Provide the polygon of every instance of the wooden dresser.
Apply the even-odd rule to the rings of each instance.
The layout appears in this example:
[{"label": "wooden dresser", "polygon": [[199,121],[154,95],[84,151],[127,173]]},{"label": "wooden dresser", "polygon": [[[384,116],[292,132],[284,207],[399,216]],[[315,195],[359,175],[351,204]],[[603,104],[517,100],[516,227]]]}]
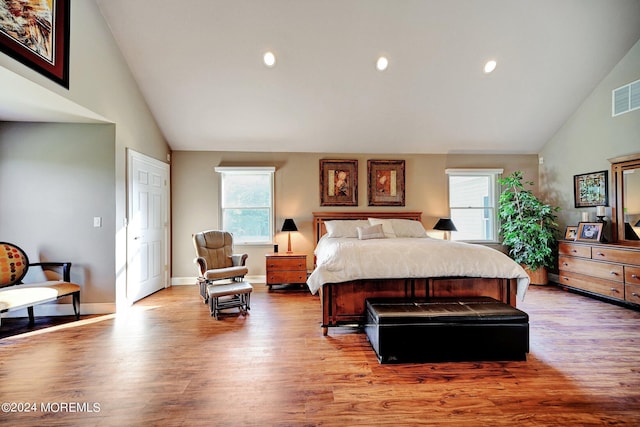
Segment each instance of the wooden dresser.
[{"label": "wooden dresser", "polygon": [[624,244],[612,244],[562,241],[559,245],[559,279],[560,285],[628,304],[640,305],[640,246]]},{"label": "wooden dresser", "polygon": [[291,284],[305,284],[307,279],[306,254],[284,253],[272,253],[266,255],[266,283],[270,290],[272,285]]}]

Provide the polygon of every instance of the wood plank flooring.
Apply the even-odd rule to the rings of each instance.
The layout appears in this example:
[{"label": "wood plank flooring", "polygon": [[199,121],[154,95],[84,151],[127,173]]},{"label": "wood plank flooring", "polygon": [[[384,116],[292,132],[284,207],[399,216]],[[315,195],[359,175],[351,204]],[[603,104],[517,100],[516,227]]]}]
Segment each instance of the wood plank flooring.
[{"label": "wood plank flooring", "polygon": [[[319,298],[304,291],[267,291],[263,285],[254,284],[251,313],[245,318],[234,314],[217,321],[210,317],[194,286],[179,286],[158,292],[118,316],[96,316],[0,339],[0,402],[31,403],[37,410],[30,412],[0,412],[0,424],[17,426],[380,426],[567,426],[640,425],[640,313],[550,287],[531,287],[520,308],[529,313],[531,325],[531,351],[526,362],[507,362],[380,365],[364,334],[348,328],[330,329],[328,338],[321,335]],[[21,319],[4,319],[2,328],[15,326]]]}]

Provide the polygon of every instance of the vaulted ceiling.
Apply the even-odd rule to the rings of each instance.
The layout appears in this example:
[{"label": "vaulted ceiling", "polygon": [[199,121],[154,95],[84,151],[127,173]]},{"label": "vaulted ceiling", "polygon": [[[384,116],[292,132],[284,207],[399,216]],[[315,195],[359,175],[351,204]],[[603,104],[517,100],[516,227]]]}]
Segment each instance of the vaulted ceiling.
[{"label": "vaulted ceiling", "polygon": [[[207,150],[380,153],[537,153],[640,37],[640,0],[180,0],[96,0],[158,124],[173,150]],[[275,67],[265,67],[262,55],[269,50],[276,55]],[[379,55],[388,58],[388,69],[379,72],[374,65]],[[482,67],[490,58],[498,62],[494,73],[485,74]]]}]

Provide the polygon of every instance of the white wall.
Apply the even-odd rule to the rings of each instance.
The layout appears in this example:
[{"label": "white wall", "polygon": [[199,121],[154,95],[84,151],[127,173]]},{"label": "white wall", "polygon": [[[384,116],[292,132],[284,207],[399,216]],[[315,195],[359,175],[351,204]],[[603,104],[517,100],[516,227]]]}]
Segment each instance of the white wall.
[{"label": "white wall", "polygon": [[[410,154],[404,155],[305,153],[199,152],[177,151],[172,154],[172,222],[172,275],[179,283],[183,277],[195,278],[197,270],[193,262],[195,255],[191,235],[197,231],[219,228],[219,175],[214,172],[214,167],[239,165],[252,166],[275,166],[275,206],[276,228],[280,230],[284,218],[293,217],[300,232],[292,233],[292,250],[307,254],[307,267],[312,269],[314,248],[312,219],[314,211],[421,211],[423,225],[428,229],[434,226],[438,218],[449,215],[446,168],[504,168],[507,175],[515,170],[523,170],[526,179],[535,181],[538,174],[537,155],[426,155]],[[319,196],[319,159],[358,159],[358,207],[321,207]],[[405,207],[369,207],[367,195],[367,159],[405,159]],[[238,246],[237,251],[249,253],[248,263],[249,275],[265,275],[265,254],[273,251],[270,245]],[[287,233],[277,232],[274,240],[284,249],[287,244]]]},{"label": "white wall", "polygon": [[[611,164],[608,159],[629,154],[640,153],[640,109],[615,117],[611,115],[611,98],[612,90],[636,80],[640,79],[640,40],[593,91],[580,107],[545,146],[540,154],[544,160],[544,164],[540,166],[540,186],[549,202],[561,207],[559,221],[562,227],[569,225],[577,225],[581,217],[581,212],[588,212],[595,221],[595,208],[574,209],[573,179],[574,175],[605,170],[610,171]],[[614,202],[611,195],[611,183],[609,183],[610,201]],[[610,206],[607,210],[607,217],[611,216]],[[610,237],[610,226],[606,231]]]},{"label": "white wall", "polygon": [[[81,300],[83,304],[91,303],[94,311],[100,303],[103,310],[113,310],[115,298],[115,241],[113,237],[115,233],[114,208],[115,196],[113,159],[114,153],[114,125],[35,123],[1,123],[0,128],[0,199],[4,201],[0,206],[0,240],[11,242],[25,250],[31,262],[46,261],[72,261],[72,281],[82,284]],[[101,217],[103,225],[99,228],[93,228],[93,217]]]},{"label": "white wall", "polygon": [[[89,271],[84,298],[103,300],[106,293],[102,290],[96,290],[109,282],[111,289],[116,288],[118,296],[124,294],[126,263],[126,246],[124,223],[126,216],[126,149],[131,148],[165,162],[170,150],[143,98],[94,0],[71,0],[70,77],[70,86],[67,90],[7,56],[0,53],[0,66],[105,118],[114,123],[109,158],[113,189],[107,196],[111,204],[108,227],[112,232],[99,238],[94,244],[114,249],[107,262],[112,264],[113,269],[108,276],[103,276],[96,271]],[[79,142],[90,146],[96,142],[92,137],[82,137],[80,141],[71,141],[68,146],[63,138],[54,137],[56,148],[63,151]],[[9,128],[0,141],[5,150],[21,143],[21,138],[15,138],[14,128]],[[85,157],[75,159],[77,165],[95,160],[95,156],[101,156],[99,148],[94,151],[90,149],[83,153]],[[38,125],[33,125],[34,139],[41,133]],[[29,124],[18,131],[27,138]],[[65,243],[71,247],[78,243],[72,238]],[[39,99],[24,100],[37,104]],[[41,178],[45,183],[48,177],[44,174]],[[65,132],[57,129],[61,136]],[[68,209],[61,204],[60,209]],[[30,244],[36,246],[37,242]]]}]

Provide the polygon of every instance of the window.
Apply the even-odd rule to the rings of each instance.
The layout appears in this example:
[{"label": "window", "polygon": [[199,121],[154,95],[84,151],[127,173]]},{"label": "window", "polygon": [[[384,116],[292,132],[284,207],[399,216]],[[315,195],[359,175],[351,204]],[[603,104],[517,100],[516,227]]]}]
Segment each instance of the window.
[{"label": "window", "polygon": [[276,168],[270,167],[216,167],[215,170],[221,174],[220,199],[220,207],[221,229],[232,232],[235,244],[266,243],[272,242],[274,232],[273,221],[274,216],[273,209],[273,176]]},{"label": "window", "polygon": [[503,169],[447,169],[449,184],[449,205],[451,218],[456,227],[457,231],[451,233],[452,240],[458,240],[488,242],[496,242],[498,238],[497,211],[498,189],[497,179],[502,175]]}]

